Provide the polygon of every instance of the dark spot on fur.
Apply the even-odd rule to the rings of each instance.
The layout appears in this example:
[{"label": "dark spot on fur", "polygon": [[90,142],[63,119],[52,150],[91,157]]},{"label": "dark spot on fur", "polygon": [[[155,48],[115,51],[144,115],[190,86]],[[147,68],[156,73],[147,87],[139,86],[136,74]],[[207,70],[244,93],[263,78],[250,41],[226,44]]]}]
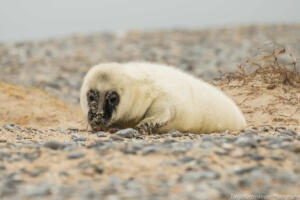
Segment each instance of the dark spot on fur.
[{"label": "dark spot on fur", "polygon": [[105,95],[105,99],[103,107],[104,113],[104,118],[107,120],[111,118],[112,116],[113,111],[116,110],[117,105],[119,104],[120,98],[120,97],[118,93],[113,91],[114,92],[107,92]]},{"label": "dark spot on fur", "polygon": [[87,93],[87,100],[89,109],[88,116],[88,120],[91,121],[96,117],[96,114],[98,109],[99,95],[100,95],[99,91],[95,90],[89,90]]}]

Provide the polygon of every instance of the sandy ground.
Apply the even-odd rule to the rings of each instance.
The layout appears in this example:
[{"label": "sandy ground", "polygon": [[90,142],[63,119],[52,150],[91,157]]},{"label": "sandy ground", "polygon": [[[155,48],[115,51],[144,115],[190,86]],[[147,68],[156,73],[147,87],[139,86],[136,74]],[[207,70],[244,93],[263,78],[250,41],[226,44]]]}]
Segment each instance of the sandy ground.
[{"label": "sandy ground", "polygon": [[80,122],[78,121],[82,121],[82,116],[80,110],[66,105],[51,95],[44,91],[38,89],[30,88],[26,88],[18,87],[14,85],[4,83],[0,83],[0,101],[2,102],[0,106],[0,124],[13,123],[22,126],[39,128],[44,127],[66,127],[79,126]]}]

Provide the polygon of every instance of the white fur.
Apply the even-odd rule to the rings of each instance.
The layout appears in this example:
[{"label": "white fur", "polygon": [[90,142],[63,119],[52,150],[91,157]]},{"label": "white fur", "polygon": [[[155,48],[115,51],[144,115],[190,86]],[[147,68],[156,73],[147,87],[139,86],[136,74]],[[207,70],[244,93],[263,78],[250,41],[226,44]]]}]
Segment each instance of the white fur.
[{"label": "white fur", "polygon": [[[137,63],[133,62],[124,64],[114,63],[108,63],[95,66],[89,71],[85,77],[81,90],[81,107],[86,118],[88,110],[86,93],[90,89],[98,89],[99,91],[116,90],[120,95],[120,103],[117,108],[112,117],[111,124],[115,123],[124,124],[130,127],[135,127],[147,122],[161,123],[165,125],[158,129],[159,132],[166,132],[175,129],[183,132],[202,133],[207,133],[228,130],[238,130],[243,129],[246,125],[245,119],[239,109],[231,99],[218,89],[207,83],[172,67],[163,65],[147,63]],[[105,74],[108,79],[103,78]]]}]

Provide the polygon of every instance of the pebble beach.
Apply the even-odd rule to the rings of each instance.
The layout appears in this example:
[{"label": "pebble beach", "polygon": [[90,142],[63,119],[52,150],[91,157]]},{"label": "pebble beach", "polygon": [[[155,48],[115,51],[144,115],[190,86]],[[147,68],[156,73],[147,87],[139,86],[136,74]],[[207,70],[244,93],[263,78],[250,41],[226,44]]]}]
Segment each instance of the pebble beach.
[{"label": "pebble beach", "polygon": [[[132,31],[116,34],[102,33],[90,35],[79,34],[40,41],[29,41],[10,43],[0,43],[0,191],[0,199],[71,199],[93,200],[107,199],[111,200],[132,199],[192,199],[300,199],[300,87],[296,85],[270,85],[255,77],[245,84],[241,79],[229,83],[217,81],[221,74],[236,70],[238,65],[261,52],[272,52],[272,44],[277,43],[286,47],[287,55],[281,61],[287,63],[300,57],[300,25],[271,25],[269,26],[250,26],[200,30],[171,30],[146,32],[140,31]],[[204,134],[182,133],[175,130],[168,133],[153,135],[144,135],[131,128],[107,132],[93,132],[86,130],[86,124],[79,109],[79,92],[83,77],[92,65],[104,62],[125,62],[128,61],[146,61],[172,65],[205,80],[215,84],[234,100],[244,113],[248,124],[245,130],[234,132],[227,131],[220,133]],[[300,72],[299,63],[294,70]]]}]

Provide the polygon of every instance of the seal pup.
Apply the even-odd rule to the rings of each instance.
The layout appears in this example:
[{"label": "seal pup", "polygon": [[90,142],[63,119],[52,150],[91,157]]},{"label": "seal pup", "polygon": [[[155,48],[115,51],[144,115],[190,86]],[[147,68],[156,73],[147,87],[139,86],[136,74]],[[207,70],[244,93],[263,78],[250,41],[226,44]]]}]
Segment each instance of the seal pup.
[{"label": "seal pup", "polygon": [[178,130],[182,132],[201,133],[205,133],[218,132],[228,130],[238,130],[243,129],[246,125],[245,119],[242,113],[232,100],[221,91],[215,87],[197,78],[171,66],[142,62],[131,62],[127,63],[106,63],[97,65],[91,68],[84,78],[81,89],[80,102],[83,113],[93,131],[101,130],[106,130],[110,128],[134,128],[144,133],[167,132],[171,130]]}]

